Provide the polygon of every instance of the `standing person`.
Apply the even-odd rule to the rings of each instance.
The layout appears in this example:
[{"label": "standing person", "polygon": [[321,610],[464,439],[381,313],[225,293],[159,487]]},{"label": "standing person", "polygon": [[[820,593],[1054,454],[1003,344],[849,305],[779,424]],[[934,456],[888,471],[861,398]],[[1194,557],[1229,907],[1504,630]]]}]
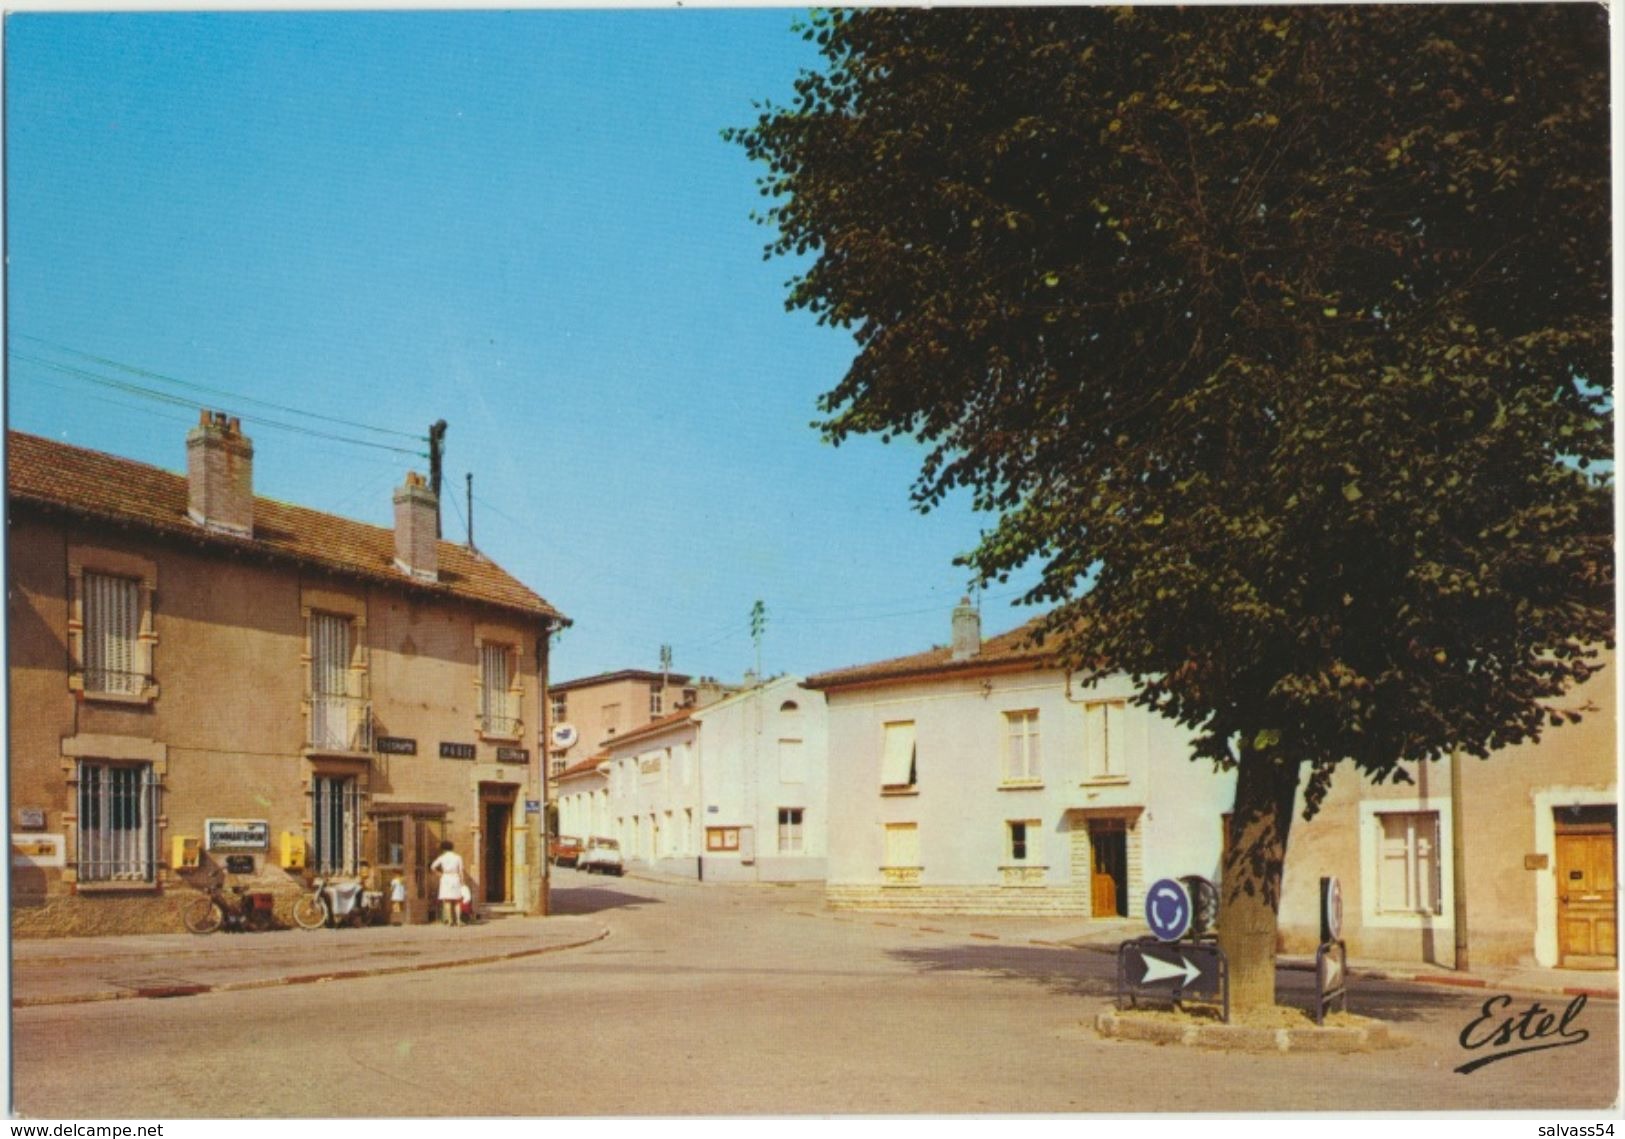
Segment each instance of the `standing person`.
[{"label": "standing person", "polygon": [[438,896],[441,906],[443,924],[461,926],[461,905],[465,868],[463,859],[454,850],[453,842],[442,841],[440,855],[430,864],[430,869],[440,873]]}]

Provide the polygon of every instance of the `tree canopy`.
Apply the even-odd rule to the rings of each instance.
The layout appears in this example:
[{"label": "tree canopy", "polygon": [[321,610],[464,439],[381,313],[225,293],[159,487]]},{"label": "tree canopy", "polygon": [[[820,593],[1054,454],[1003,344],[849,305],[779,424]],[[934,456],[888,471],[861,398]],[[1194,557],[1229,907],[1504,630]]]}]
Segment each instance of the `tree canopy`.
[{"label": "tree canopy", "polygon": [[1194,731],[1197,755],[1240,770],[1221,922],[1247,924],[1254,958],[1272,953],[1280,876],[1301,768],[1311,814],[1345,759],[1378,781],[1456,749],[1476,755],[1541,734],[1557,697],[1594,672],[1613,633],[1607,16],[1599,5],[1225,8],[872,9],[815,14],[805,31],[825,60],[798,80],[792,101],[727,134],[763,163],[770,255],[812,255],[786,302],[856,336],[857,355],[822,403],[827,438],[913,436],[929,446],[914,494],[923,509],[962,487],[997,519],[965,561],[984,582],[1036,562],[1043,577],[1026,600],[1053,605],[1046,623],[1072,661],[1096,674],[1129,672],[1143,701]]},{"label": "tree canopy", "polygon": [[914,494],[923,507],[961,486],[1000,518],[968,560],[986,580],[1038,558],[1044,578],[1030,600],[1060,602],[1051,618],[1083,662],[1137,675],[1150,702],[1201,732],[1200,753],[1231,763],[1235,738],[1281,742],[1304,759],[1351,759],[1373,776],[1458,745],[1475,754],[1539,733],[1545,701],[1592,672],[1594,646],[1611,639],[1611,489],[1586,468],[1610,456],[1607,16],[1594,5],[1321,8],[872,10],[818,14],[807,28],[829,65],[799,79],[795,100],[732,135],[770,168],[761,181],[777,254],[816,252],[788,301],[856,334],[859,354],[823,403],[827,436],[911,434],[932,444]]}]

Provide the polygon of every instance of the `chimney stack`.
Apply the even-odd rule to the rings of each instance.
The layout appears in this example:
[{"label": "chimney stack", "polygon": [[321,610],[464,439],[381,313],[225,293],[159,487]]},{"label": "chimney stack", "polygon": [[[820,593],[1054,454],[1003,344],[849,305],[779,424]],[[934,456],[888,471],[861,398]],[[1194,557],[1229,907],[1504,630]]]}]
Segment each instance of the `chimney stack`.
[{"label": "chimney stack", "polygon": [[412,577],[426,581],[438,581],[437,519],[438,515],[437,497],[417,472],[408,472],[404,484],[393,493],[394,510],[395,566]]},{"label": "chimney stack", "polygon": [[242,434],[239,419],[205,409],[200,414],[199,424],[188,433],[186,440],[189,493],[188,515],[196,523],[206,528],[245,537],[252,537],[254,502],[252,479],[253,448],[250,440]]},{"label": "chimney stack", "polygon": [[980,654],[981,647],[980,613],[970,604],[968,597],[964,597],[952,613],[951,658],[955,661],[967,660]]}]

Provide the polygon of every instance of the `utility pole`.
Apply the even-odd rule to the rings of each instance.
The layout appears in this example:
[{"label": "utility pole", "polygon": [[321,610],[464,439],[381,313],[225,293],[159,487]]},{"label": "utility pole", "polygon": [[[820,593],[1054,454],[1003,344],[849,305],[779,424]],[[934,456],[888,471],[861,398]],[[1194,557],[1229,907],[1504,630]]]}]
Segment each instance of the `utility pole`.
[{"label": "utility pole", "polygon": [[436,500],[436,538],[442,537],[440,498],[442,491],[444,443],[447,424],[443,418],[430,425],[428,436],[429,448],[430,486]]},{"label": "utility pole", "polygon": [[661,644],[659,651],[659,658],[662,675],[662,694],[669,683],[669,675],[672,663],[672,647],[668,644]]},{"label": "utility pole", "polygon": [[761,641],[766,625],[766,615],[764,602],[758,598],[753,605],[750,616],[750,629],[755,651],[755,673],[758,684],[762,678],[761,653]]},{"label": "utility pole", "polygon": [[467,498],[467,547],[471,552],[475,550],[474,539],[472,484],[472,473],[468,472],[466,476]]}]

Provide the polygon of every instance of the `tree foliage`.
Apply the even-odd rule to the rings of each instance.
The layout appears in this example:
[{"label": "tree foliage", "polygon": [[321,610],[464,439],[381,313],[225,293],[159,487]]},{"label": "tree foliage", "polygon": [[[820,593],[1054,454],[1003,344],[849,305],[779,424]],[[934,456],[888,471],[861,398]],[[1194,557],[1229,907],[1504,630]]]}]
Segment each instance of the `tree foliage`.
[{"label": "tree foliage", "polygon": [[930,445],[914,494],[923,509],[962,487],[998,519],[966,561],[986,581],[1036,560],[1043,578],[1028,600],[1055,604],[1047,625],[1080,666],[1134,675],[1145,702],[1196,731],[1198,753],[1228,767],[1252,752],[1312,764],[1311,813],[1335,763],[1348,759],[1376,780],[1457,747],[1476,755],[1541,734],[1554,698],[1599,668],[1597,646],[1612,643],[1611,487],[1598,465],[1611,457],[1607,24],[1600,5],[866,10],[816,14],[807,28],[826,65],[799,78],[793,100],[729,135],[763,163],[771,255],[813,254],[787,301],[855,334],[858,354],[823,403],[827,438],[913,436]]}]

